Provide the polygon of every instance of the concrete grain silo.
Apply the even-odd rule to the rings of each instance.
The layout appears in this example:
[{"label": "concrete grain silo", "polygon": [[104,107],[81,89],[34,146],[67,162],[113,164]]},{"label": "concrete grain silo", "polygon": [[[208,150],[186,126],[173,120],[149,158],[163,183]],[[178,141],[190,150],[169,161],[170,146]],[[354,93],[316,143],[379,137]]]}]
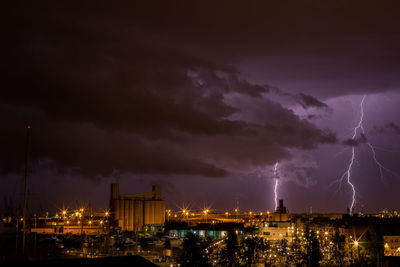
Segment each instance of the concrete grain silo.
[{"label": "concrete grain silo", "polygon": [[153,185],[152,192],[135,194],[125,194],[123,195],[119,194],[119,184],[111,184],[111,191],[110,208],[111,214],[116,224],[123,231],[141,231],[148,229],[155,231],[162,228],[165,221],[165,202],[161,197],[161,185]]}]

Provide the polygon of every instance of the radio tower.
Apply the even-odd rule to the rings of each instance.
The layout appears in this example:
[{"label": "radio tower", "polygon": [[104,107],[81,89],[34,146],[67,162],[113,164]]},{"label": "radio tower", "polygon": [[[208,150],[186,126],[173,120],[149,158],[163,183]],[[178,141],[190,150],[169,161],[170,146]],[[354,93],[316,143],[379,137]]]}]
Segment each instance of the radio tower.
[{"label": "radio tower", "polygon": [[25,255],[25,251],[26,233],[27,210],[28,190],[28,157],[30,136],[31,126],[28,124],[26,128],[27,132],[26,139],[25,158],[25,166],[24,185],[24,197],[23,216],[23,235],[22,250],[22,254]]}]

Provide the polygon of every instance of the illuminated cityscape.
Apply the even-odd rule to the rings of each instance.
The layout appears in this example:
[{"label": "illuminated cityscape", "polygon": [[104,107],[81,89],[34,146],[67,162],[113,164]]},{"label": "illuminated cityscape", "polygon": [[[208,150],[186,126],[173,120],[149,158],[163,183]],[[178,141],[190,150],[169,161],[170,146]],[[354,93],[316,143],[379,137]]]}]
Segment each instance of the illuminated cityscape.
[{"label": "illuminated cityscape", "polygon": [[[23,240],[18,235],[26,235],[26,244],[24,253],[33,258],[42,257],[44,253],[60,259],[77,258],[88,259],[117,258],[127,256],[138,255],[160,266],[182,266],[187,259],[191,265],[205,264],[211,266],[268,266],[297,265],[346,266],[351,265],[364,266],[388,264],[397,264],[397,257],[400,257],[400,213],[384,211],[374,214],[365,214],[361,212],[354,214],[326,213],[290,213],[281,200],[275,211],[248,211],[238,212],[238,205],[224,212],[218,213],[211,206],[200,208],[185,206],[175,209],[165,209],[165,201],[161,194],[162,186],[154,185],[150,193],[119,194],[119,184],[111,184],[109,210],[95,211],[89,206],[63,207],[53,214],[32,215],[27,219],[26,232],[23,231],[23,218],[15,217],[12,212],[2,218],[2,236],[13,245],[2,247],[10,255],[20,252]],[[200,253],[198,258],[193,257],[193,253]],[[198,240],[189,246],[193,240]]]}]

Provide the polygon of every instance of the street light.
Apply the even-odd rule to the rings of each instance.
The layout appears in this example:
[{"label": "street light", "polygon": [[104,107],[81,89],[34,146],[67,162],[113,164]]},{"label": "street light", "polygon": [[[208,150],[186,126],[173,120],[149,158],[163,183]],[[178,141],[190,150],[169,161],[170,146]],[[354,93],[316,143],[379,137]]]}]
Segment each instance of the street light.
[{"label": "street light", "polygon": [[354,242],[355,249],[356,248],[357,254],[356,257],[357,255],[357,260],[359,260],[359,243],[356,239]]}]

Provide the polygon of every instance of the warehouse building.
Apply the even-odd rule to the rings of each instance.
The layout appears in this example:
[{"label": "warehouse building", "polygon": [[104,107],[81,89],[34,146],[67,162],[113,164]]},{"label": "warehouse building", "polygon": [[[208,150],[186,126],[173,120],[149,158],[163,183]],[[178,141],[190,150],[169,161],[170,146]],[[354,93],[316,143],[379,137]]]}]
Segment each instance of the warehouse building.
[{"label": "warehouse building", "polygon": [[116,225],[121,228],[122,231],[149,231],[153,232],[161,229],[165,221],[165,202],[161,197],[161,185],[153,185],[152,192],[147,193],[131,194],[120,195],[119,190],[119,184],[111,184],[111,191],[110,210]]}]

